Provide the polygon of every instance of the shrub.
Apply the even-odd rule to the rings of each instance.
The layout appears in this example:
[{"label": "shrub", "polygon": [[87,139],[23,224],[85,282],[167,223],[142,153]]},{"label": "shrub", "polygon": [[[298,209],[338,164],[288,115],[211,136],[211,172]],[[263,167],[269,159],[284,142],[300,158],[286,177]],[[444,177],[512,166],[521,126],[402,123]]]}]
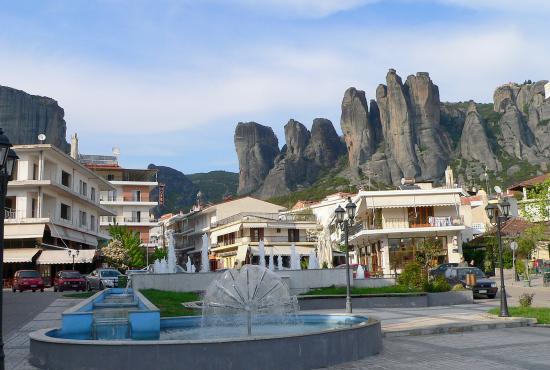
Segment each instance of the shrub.
[{"label": "shrub", "polygon": [[404,270],[398,277],[398,284],[406,287],[409,289],[413,289],[420,290],[424,288],[424,283],[426,280],[425,276],[422,270],[422,266],[417,262],[411,262],[405,266]]},{"label": "shrub", "polygon": [[531,306],[533,301],[534,293],[528,294],[530,293],[524,293],[520,296],[519,301],[520,307],[527,308]]},{"label": "shrub", "polygon": [[451,290],[451,287],[447,280],[442,276],[437,276],[434,280],[427,282],[424,283],[424,290],[428,292],[446,292]]},{"label": "shrub", "polygon": [[462,284],[458,283],[459,284],[455,284],[452,288],[452,291],[464,291],[466,290]]}]

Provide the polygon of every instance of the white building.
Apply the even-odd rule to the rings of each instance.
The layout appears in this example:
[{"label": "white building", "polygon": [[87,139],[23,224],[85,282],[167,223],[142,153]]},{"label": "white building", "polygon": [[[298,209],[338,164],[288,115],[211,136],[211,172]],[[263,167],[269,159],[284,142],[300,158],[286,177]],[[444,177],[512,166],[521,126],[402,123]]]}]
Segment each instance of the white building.
[{"label": "white building", "polygon": [[99,229],[99,217],[113,215],[112,211],[100,204],[100,192],[114,189],[111,184],[66,154],[50,144],[35,144],[31,145],[17,145],[13,147],[19,157],[12,181],[9,181],[6,200],[4,236],[5,246],[4,262],[9,264],[4,271],[9,277],[18,267],[33,267],[37,264],[44,277],[48,277],[53,274],[55,265],[72,264],[72,258],[66,253],[59,253],[55,247],[82,250],[76,258],[76,263],[91,263],[99,240],[104,240],[110,238]]},{"label": "white building", "polygon": [[[441,253],[437,262],[459,262],[462,255],[461,246],[462,242],[461,233],[465,230],[464,221],[460,213],[462,189],[453,187],[433,188],[431,183],[420,183],[409,186],[404,186],[399,190],[371,191],[361,191],[351,199],[357,206],[357,215],[354,226],[350,230],[349,244],[354,247],[355,261],[368,266],[368,270],[374,273],[390,274],[395,271],[400,272],[407,263],[415,260],[416,246],[429,237],[441,240]],[[341,235],[340,231],[335,227],[333,222],[333,231]],[[343,201],[341,207],[346,207]]]},{"label": "white building", "polygon": [[545,84],[545,99],[549,99],[550,97],[550,82],[549,82]]}]

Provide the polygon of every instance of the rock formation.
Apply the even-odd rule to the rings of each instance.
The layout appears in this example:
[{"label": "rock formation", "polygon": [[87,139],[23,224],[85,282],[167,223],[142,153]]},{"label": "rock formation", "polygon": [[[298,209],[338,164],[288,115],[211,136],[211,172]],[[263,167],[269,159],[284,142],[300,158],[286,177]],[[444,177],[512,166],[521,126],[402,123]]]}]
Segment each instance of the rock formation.
[{"label": "rock formation", "polygon": [[460,154],[463,159],[476,162],[488,169],[492,171],[500,171],[502,167],[491,148],[488,138],[485,132],[484,123],[477,110],[475,103],[471,101],[468,108],[460,141]]},{"label": "rock formation", "polygon": [[274,165],[275,159],[279,154],[278,140],[271,128],[254,122],[241,123],[237,125],[235,132],[234,141],[240,166],[239,175],[239,183],[238,194],[248,194],[258,189],[263,183],[265,178]]},{"label": "rock formation", "polygon": [[46,135],[45,143],[50,143],[56,146],[65,152],[69,152],[69,145],[66,140],[66,123],[64,120],[64,110],[60,107],[56,101],[51,98],[31,95],[19,90],[8,87],[0,86],[0,126],[4,131],[5,135],[9,138],[12,144],[33,144],[38,143],[38,135],[42,134]]}]

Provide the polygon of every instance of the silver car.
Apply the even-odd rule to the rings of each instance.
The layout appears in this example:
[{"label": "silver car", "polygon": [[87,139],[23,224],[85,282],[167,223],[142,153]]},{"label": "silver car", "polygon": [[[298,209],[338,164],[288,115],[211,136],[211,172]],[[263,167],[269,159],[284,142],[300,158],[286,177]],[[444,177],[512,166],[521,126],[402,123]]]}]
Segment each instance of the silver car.
[{"label": "silver car", "polygon": [[97,289],[101,290],[105,288],[118,287],[118,278],[122,275],[117,269],[104,268],[100,269],[96,269],[86,276],[86,286],[87,290]]}]

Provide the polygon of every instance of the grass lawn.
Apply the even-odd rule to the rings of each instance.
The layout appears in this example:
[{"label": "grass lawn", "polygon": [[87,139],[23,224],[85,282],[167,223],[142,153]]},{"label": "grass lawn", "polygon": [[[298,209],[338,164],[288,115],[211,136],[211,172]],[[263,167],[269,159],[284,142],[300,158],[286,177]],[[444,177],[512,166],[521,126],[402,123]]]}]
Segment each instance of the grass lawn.
[{"label": "grass lawn", "polygon": [[74,298],[83,299],[88,298],[98,292],[95,291],[89,291],[85,292],[69,293],[67,293],[63,294],[63,297],[68,298]]},{"label": "grass lawn", "polygon": [[[536,318],[539,324],[550,324],[550,308],[542,307],[543,308],[537,307],[510,307],[509,312],[511,316],[517,317]],[[499,314],[500,310],[499,308],[493,308],[489,310],[489,313],[497,315]]]},{"label": "grass lawn", "polygon": [[199,315],[200,311],[186,308],[181,304],[184,302],[188,302],[200,300],[199,294],[188,292],[181,292],[163,291],[152,289],[139,290],[146,298],[159,308],[161,317],[190,316],[195,315]]},{"label": "grass lawn", "polygon": [[[413,293],[420,292],[420,290],[411,290],[404,286],[398,285],[394,285],[390,286],[369,288],[352,287],[351,294],[378,294],[401,293]],[[346,287],[336,287],[332,286],[324,288],[314,289],[302,294],[303,295],[346,295]]]}]

